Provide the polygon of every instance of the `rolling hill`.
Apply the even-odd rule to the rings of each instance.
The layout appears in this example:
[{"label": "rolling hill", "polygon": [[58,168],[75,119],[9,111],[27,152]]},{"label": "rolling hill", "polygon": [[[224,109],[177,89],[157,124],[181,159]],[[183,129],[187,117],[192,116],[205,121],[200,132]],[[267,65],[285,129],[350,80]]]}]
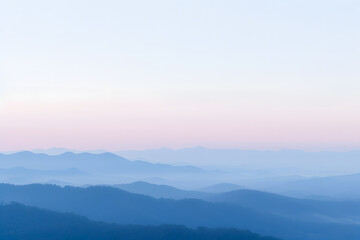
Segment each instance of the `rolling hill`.
[{"label": "rolling hill", "polygon": [[131,193],[111,187],[90,187],[86,188],[68,187],[63,188],[52,185],[42,185],[38,184],[21,186],[17,186],[6,184],[0,184],[0,201],[7,203],[14,201],[31,206],[34,206],[60,212],[68,212],[88,217],[93,220],[122,224],[158,225],[165,224],[185,225],[189,227],[235,227],[239,229],[246,229],[260,234],[272,236],[290,240],[336,240],[341,239],[354,240],[360,238],[360,228],[358,224],[342,223],[334,221],[304,221],[270,213],[265,210],[247,207],[232,203],[215,203],[194,199],[179,200],[163,199],[155,199],[147,196]]},{"label": "rolling hill", "polygon": [[244,240],[276,240],[273,238],[260,236],[247,231],[243,231],[234,229],[212,229],[204,228],[190,229],[183,226],[165,225],[153,227],[149,226],[105,224],[105,223],[91,221],[86,218],[70,214],[65,214],[12,203],[8,205],[0,205],[0,239],[15,240],[37,240],[41,239],[52,240],[63,240],[67,239],[86,240],[111,240],[115,239],[130,240],[141,240],[145,239],[150,240],[231,240],[235,239]]},{"label": "rolling hill", "polygon": [[133,193],[141,194],[149,196],[156,198],[182,199],[194,198],[201,199],[205,198],[210,196],[211,194],[203,192],[197,191],[191,191],[183,190],[173,187],[166,185],[151,184],[143,181],[138,181],[133,183],[125,184],[121,184],[113,185],[114,187]]}]

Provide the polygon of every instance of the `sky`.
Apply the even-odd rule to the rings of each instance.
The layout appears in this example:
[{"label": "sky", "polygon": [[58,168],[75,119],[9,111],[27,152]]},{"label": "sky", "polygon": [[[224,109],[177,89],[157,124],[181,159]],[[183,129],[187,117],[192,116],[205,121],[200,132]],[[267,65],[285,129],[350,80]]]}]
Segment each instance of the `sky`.
[{"label": "sky", "polygon": [[135,0],[131,1],[105,0],[31,0],[1,0],[0,5],[0,151],[41,148],[62,147],[77,149],[101,149],[114,150],[191,147],[200,145],[211,148],[233,148],[267,150],[296,149],[311,151],[331,150],[340,151],[360,149],[360,2],[356,0],[225,0],[219,1],[203,0]]}]

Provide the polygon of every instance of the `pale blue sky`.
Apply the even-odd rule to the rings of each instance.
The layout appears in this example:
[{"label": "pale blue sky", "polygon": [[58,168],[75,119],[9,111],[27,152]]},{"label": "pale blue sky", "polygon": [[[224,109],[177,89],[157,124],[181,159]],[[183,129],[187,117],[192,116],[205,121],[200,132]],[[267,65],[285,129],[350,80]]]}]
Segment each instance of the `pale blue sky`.
[{"label": "pale blue sky", "polygon": [[[0,142],[5,149],[52,147],[127,149],[161,147],[185,147],[197,145],[212,147],[237,147],[255,149],[299,148],[304,149],[352,149],[360,147],[360,77],[359,69],[360,51],[360,1],[299,0],[257,1],[93,1],[89,0],[29,1],[5,0],[0,2],[0,120]],[[69,138],[67,131],[81,136]]]}]

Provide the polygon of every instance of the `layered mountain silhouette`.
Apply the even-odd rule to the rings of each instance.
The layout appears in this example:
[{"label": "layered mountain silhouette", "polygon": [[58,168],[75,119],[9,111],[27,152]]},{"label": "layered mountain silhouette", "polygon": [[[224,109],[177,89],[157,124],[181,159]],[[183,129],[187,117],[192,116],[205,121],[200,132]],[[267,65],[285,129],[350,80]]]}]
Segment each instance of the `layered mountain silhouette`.
[{"label": "layered mountain silhouette", "polygon": [[9,154],[0,154],[0,167],[5,168],[20,167],[44,170],[55,169],[77,168],[90,173],[105,174],[139,174],[143,175],[152,174],[192,174],[205,172],[204,170],[191,166],[174,166],[166,164],[154,164],[143,161],[131,161],[111,153],[102,153],[98,154],[86,153],[76,153],[68,152],[58,155],[49,155],[41,153],[35,153],[26,151]]},{"label": "layered mountain silhouette", "polygon": [[[256,205],[249,206],[243,203],[237,202],[233,198],[232,203],[221,202],[215,203],[194,199],[179,200],[163,199],[155,199],[147,196],[131,193],[111,187],[91,187],[85,188],[67,187],[63,188],[51,185],[36,185],[17,186],[6,184],[0,184],[0,201],[7,203],[14,201],[24,204],[61,212],[70,212],[96,220],[110,223],[151,225],[172,224],[179,224],[194,227],[202,226],[209,227],[235,227],[239,229],[246,229],[258,233],[291,240],[317,239],[316,240],[360,239],[360,229],[358,224],[342,221],[330,221],[330,217],[322,221],[310,219],[302,220],[270,211],[264,202],[272,200],[267,198],[257,200],[266,206]],[[280,205],[287,204],[285,200]]]},{"label": "layered mountain silhouette", "polygon": [[150,240],[231,240],[235,239],[252,240],[276,240],[273,238],[260,236],[247,231],[243,231],[235,229],[210,229],[204,228],[190,229],[183,226],[168,225],[156,226],[146,226],[128,225],[124,226],[91,221],[86,218],[70,214],[59,213],[13,203],[8,205],[0,205],[0,239],[15,240],[37,240],[41,239],[52,240],[74,239],[79,240],[111,240],[115,239],[130,240],[141,240],[145,239]]},{"label": "layered mountain silhouette", "polygon": [[[259,169],[259,165],[265,171],[273,172],[274,169],[278,173],[285,173],[297,174],[307,172],[315,173],[324,172],[328,175],[353,173],[360,172],[360,167],[356,167],[360,155],[360,151],[334,152],[329,151],[311,152],[296,150],[266,151],[235,149],[211,149],[199,146],[200,147],[186,148],[175,150],[167,148],[144,150],[116,151],[113,153],[131,160],[142,160],[152,162],[170,164],[181,164],[186,165],[196,163],[200,166],[214,166],[223,168],[240,169]],[[50,155],[57,155],[69,152],[78,153],[84,153],[86,152],[71,149],[59,148],[51,148],[49,149],[35,149],[31,152],[38,153],[42,153]],[[93,151],[87,151],[87,153],[106,153],[106,150],[95,150]]]},{"label": "layered mountain silhouette", "polygon": [[294,219],[298,219],[308,221],[334,221],[348,223],[352,222],[354,223],[359,221],[360,211],[360,201],[336,201],[314,200],[293,198],[271,193],[251,190],[238,190],[210,196],[205,200],[216,202],[223,202],[236,204],[245,207],[259,210],[270,213],[288,217]]},{"label": "layered mountain silhouette", "polygon": [[263,169],[277,169],[277,172],[295,174],[306,171],[307,172],[317,173],[326,171],[339,174],[344,174],[347,172],[360,172],[360,167],[357,163],[360,158],[360,151],[336,152],[327,151],[313,152],[308,152],[297,150],[265,151],[234,149],[211,149],[199,146],[200,147],[186,148],[176,150],[165,148],[146,150],[116,151],[115,153],[130,159],[142,159],[147,161],[151,161],[165,163],[173,162],[187,164],[195,162],[201,166],[209,166],[252,169],[259,169],[259,165]]},{"label": "layered mountain silhouette", "polygon": [[272,191],[285,194],[290,196],[312,198],[318,199],[323,198],[350,199],[360,199],[360,190],[354,186],[360,185],[360,174],[352,174],[348,175],[344,175],[321,177],[315,177],[299,180],[284,182],[276,184],[272,186],[265,188],[269,191]]},{"label": "layered mountain silhouette", "polygon": [[228,183],[218,183],[220,184],[216,184],[199,189],[199,191],[207,192],[212,193],[218,193],[231,191],[245,188],[245,187],[240,185]]},{"label": "layered mountain silhouette", "polygon": [[202,199],[213,195],[208,193],[197,191],[189,191],[176,188],[171,186],[165,185],[152,184],[142,181],[138,181],[133,183],[125,184],[121,184],[113,185],[114,187],[133,193],[141,194],[149,196],[156,198],[163,198],[178,199],[197,198]]},{"label": "layered mountain silhouette", "polygon": [[185,190],[162,184],[153,184],[143,181],[138,181],[133,183],[123,184],[116,184],[112,186],[133,193],[141,194],[149,196],[156,198],[184,199],[192,198],[201,199],[206,199],[211,197],[209,196],[216,196],[217,193],[227,192],[236,189],[244,188],[239,185],[227,183],[222,183],[213,185],[199,189],[196,191]]},{"label": "layered mountain silhouette", "polygon": [[[69,152],[58,155],[50,155],[25,151],[11,154],[0,154],[0,181],[17,184],[42,183],[54,183],[79,185],[90,184],[116,184],[120,182],[131,182],[146,179],[162,179],[162,183],[189,188],[196,183],[196,191],[179,194],[173,188],[172,193],[152,195],[148,193],[143,193],[154,197],[168,197],[176,199],[198,197],[197,191],[215,193],[247,188],[257,189],[289,196],[317,199],[360,199],[360,190],[352,187],[360,183],[360,174],[319,177],[278,176],[268,177],[260,177],[248,179],[241,174],[233,174],[226,172],[218,172],[208,171],[192,166],[174,166],[166,164],[155,164],[143,161],[131,161],[111,153],[94,154],[90,153],[75,153]],[[240,184],[227,183],[217,184],[204,188],[199,187],[213,183],[223,179]],[[128,186],[127,190],[137,193],[142,193],[140,190],[135,190],[135,186]]]},{"label": "layered mountain silhouette", "polygon": [[[219,193],[212,193],[197,191],[187,191],[165,185],[152,184],[145,182],[136,182],[128,184],[115,185],[113,186],[131,192],[159,198],[184,199],[194,198],[214,202],[218,202],[236,204],[245,207],[295,219],[310,221],[321,221],[334,219],[350,222],[357,222],[360,215],[360,201],[331,201],[304,199],[293,198],[271,193],[259,191],[244,189],[226,192],[222,191]],[[226,184],[221,184],[218,186],[229,186]]]}]

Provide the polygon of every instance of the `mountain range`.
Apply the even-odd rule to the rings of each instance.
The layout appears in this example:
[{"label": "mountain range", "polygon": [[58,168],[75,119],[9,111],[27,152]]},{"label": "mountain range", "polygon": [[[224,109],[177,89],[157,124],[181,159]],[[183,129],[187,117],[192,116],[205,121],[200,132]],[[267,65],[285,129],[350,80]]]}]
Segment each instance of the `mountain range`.
[{"label": "mountain range", "polygon": [[[327,151],[309,152],[298,150],[262,151],[256,150],[230,149],[211,149],[199,146],[199,147],[177,149],[177,150],[166,148],[143,150],[133,150],[113,151],[113,153],[131,160],[141,160],[154,163],[159,163],[175,165],[191,165],[195,163],[198,167],[213,169],[224,169],[236,171],[253,170],[262,171],[262,174],[268,173],[271,174],[296,174],[317,175],[322,174],[322,176],[329,175],[342,175],[360,172],[360,166],[358,167],[357,163],[360,156],[360,151],[353,151],[341,152]],[[88,153],[99,154],[109,152],[105,150],[82,151],[63,148],[51,148],[49,149],[35,149],[31,152],[38,153],[42,153],[50,155],[59,155],[67,152],[78,153]]]},{"label": "mountain range", "polygon": [[[0,184],[0,201],[5,203],[16,202],[60,212],[68,212],[88,217],[93,220],[121,224],[159,225],[164,224],[178,224],[190,227],[235,227],[239,229],[246,229],[260,234],[273,236],[284,239],[293,240],[321,240],[325,239],[330,240],[346,239],[353,240],[360,238],[360,228],[356,221],[357,212],[353,209],[360,209],[358,201],[352,205],[346,205],[348,210],[340,211],[345,205],[330,203],[327,208],[324,202],[319,201],[317,206],[309,204],[308,202],[265,193],[239,194],[246,197],[237,198],[238,193],[221,194],[208,200],[194,199],[175,200],[169,199],[155,199],[148,196],[131,193],[115,188],[102,186],[82,188],[74,187],[60,187],[52,185],[39,185],[39,184],[20,186]],[[301,212],[309,213],[314,212],[314,216],[308,215],[301,216]],[[314,217],[320,213],[322,213],[322,218]],[[331,211],[337,205],[337,210]],[[320,206],[324,206],[322,212]],[[311,208],[320,209],[316,211]]]},{"label": "mountain range", "polygon": [[195,173],[205,172],[204,170],[191,166],[174,166],[166,164],[155,164],[143,161],[131,161],[112,153],[102,153],[98,154],[88,153],[76,153],[68,152],[58,155],[49,155],[41,153],[35,153],[27,151],[20,152],[9,154],[0,154],[0,167],[5,168],[19,167],[30,168],[34,168],[44,170],[75,168],[91,173],[100,174],[104,173],[109,174],[140,174],[145,176],[149,173],[154,174],[172,174]]},{"label": "mountain range", "polygon": [[86,218],[72,214],[66,214],[13,203],[12,204],[0,205],[0,239],[15,240],[37,240],[41,239],[52,240],[76,239],[77,240],[111,240],[115,239],[130,240],[181,240],[185,239],[190,240],[231,240],[235,239],[254,240],[276,240],[275,238],[263,237],[248,231],[243,231],[235,229],[213,229],[203,228],[191,229],[183,226],[171,225],[153,226],[123,225],[107,224],[100,222],[91,221]]},{"label": "mountain range", "polygon": [[360,172],[360,167],[357,163],[360,158],[360,151],[334,152],[330,151],[310,152],[295,150],[265,151],[253,150],[231,149],[211,149],[203,147],[192,147],[194,148],[173,149],[165,148],[146,150],[114,151],[114,153],[130,159],[141,159],[146,161],[163,163],[190,164],[196,162],[198,166],[219,169],[219,168],[237,171],[243,169],[261,169],[271,173],[284,174],[297,174],[318,175],[319,173],[325,175],[346,174]]},{"label": "mountain range", "polygon": [[[175,166],[167,164],[159,164],[142,161],[132,161],[111,153],[76,153],[68,152],[58,155],[50,155],[25,151],[9,154],[0,154],[0,181],[15,184],[46,183],[53,183],[61,185],[92,185],[96,184],[119,185],[126,190],[141,193],[135,190],[136,186],[125,186],[124,183],[139,181],[145,181],[162,185],[169,185],[188,190],[187,197],[199,196],[199,192],[217,193],[240,189],[254,189],[281,194],[286,196],[319,199],[360,199],[360,191],[352,186],[360,184],[360,174],[353,174],[333,176],[298,176],[294,175],[282,176],[268,176],[260,171],[254,176],[244,172],[220,171],[211,171],[192,166]],[[185,193],[177,194],[175,189],[170,195],[150,195],[154,197],[168,197],[175,198],[176,193],[181,199]]]},{"label": "mountain range", "polygon": [[[214,202],[230,203],[253,209],[267,212],[273,214],[305,220],[322,221],[325,219],[341,219],[346,222],[356,222],[360,220],[360,200],[356,201],[352,200],[340,201],[302,199],[284,196],[277,194],[267,192],[244,189],[229,191],[222,190],[217,193],[213,192],[212,193],[199,191],[187,191],[165,185],[160,185],[143,182],[133,182],[135,183],[115,185],[114,186],[129,192],[151,196],[155,198],[186,199],[194,198]],[[228,185],[221,184],[214,187]],[[213,186],[209,186],[211,189]]]},{"label": "mountain range", "polygon": [[184,190],[170,186],[166,185],[152,184],[142,181],[132,182],[134,183],[124,184],[117,184],[112,186],[132,193],[142,194],[156,198],[182,199],[196,198],[201,199],[205,198],[211,195],[211,194],[205,192],[197,191]]},{"label": "mountain range", "polygon": [[353,187],[360,185],[360,173],[355,174],[333,176],[319,177],[314,177],[290,181],[286,181],[273,184],[263,188],[269,191],[296,197],[301,197],[319,199],[333,198],[336,199],[360,199],[360,189]]}]

